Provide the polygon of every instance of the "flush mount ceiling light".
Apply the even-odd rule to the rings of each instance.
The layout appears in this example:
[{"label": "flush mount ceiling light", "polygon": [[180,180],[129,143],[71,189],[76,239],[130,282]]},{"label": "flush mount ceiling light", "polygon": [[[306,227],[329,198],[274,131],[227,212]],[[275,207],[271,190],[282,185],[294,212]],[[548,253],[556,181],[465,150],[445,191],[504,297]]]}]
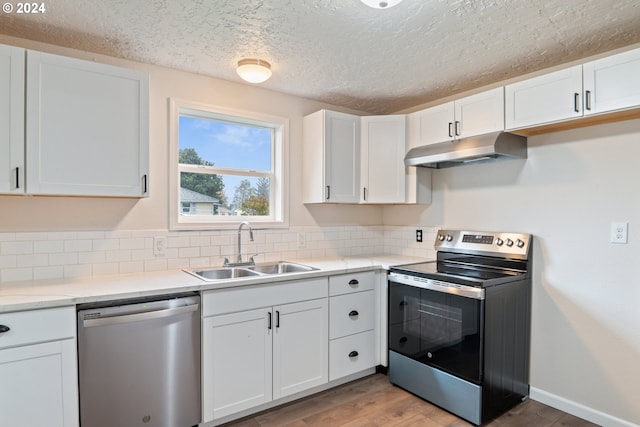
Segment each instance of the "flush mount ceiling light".
[{"label": "flush mount ceiling light", "polygon": [[392,7],[400,3],[403,0],[361,0],[364,4],[370,7],[378,9],[387,9]]},{"label": "flush mount ceiling light", "polygon": [[258,59],[243,59],[238,61],[237,70],[238,75],[244,80],[251,83],[261,83],[270,78],[272,74],[271,69],[271,65],[266,61]]}]

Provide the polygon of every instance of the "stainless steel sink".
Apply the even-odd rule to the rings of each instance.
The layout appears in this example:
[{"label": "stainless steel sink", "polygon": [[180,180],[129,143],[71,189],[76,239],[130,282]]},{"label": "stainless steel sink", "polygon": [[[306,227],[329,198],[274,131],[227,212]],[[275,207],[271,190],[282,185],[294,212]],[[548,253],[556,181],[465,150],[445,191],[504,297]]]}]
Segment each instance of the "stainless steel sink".
[{"label": "stainless steel sink", "polygon": [[188,271],[191,273],[205,280],[221,280],[226,279],[237,278],[260,275],[260,273],[255,271],[244,268],[232,267],[223,267],[221,268],[216,268],[204,270],[196,271]]},{"label": "stainless steel sink", "polygon": [[249,268],[252,270],[260,273],[272,275],[273,274],[279,274],[312,271],[317,269],[306,265],[283,261],[273,263],[259,264]]},{"label": "stainless steel sink", "polygon": [[187,272],[206,281],[213,281],[238,278],[259,276],[268,275],[277,275],[289,273],[304,272],[318,270],[316,268],[301,264],[284,261],[279,262],[259,264],[251,266],[235,267],[222,267],[198,270],[184,270]]}]

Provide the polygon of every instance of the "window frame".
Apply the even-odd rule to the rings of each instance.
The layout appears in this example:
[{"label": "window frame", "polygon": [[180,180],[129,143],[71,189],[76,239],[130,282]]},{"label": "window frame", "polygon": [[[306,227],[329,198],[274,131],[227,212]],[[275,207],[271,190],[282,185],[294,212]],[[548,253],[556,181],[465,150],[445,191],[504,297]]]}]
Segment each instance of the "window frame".
[{"label": "window frame", "polygon": [[[170,230],[208,230],[236,228],[239,222],[248,221],[259,228],[288,228],[289,197],[288,161],[289,147],[289,119],[251,111],[235,109],[174,98],[169,98],[169,105],[169,200]],[[258,171],[212,167],[192,166],[179,166],[179,118],[181,114],[254,126],[265,126],[273,129],[272,172],[268,173],[270,180],[270,207],[272,214],[267,217],[254,215],[227,216],[181,215],[180,188],[180,172],[212,173],[258,177],[267,175],[264,171]]]}]

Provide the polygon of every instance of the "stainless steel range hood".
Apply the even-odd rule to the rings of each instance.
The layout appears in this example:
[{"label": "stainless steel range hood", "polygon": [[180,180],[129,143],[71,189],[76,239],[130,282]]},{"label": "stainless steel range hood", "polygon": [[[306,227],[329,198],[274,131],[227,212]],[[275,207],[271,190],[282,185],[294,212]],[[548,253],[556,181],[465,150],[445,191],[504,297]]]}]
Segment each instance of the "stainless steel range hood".
[{"label": "stainless steel range hood", "polygon": [[527,137],[501,131],[452,141],[412,148],[405,156],[405,165],[432,168],[443,168],[481,162],[492,161],[502,158],[526,159],[527,155]]}]

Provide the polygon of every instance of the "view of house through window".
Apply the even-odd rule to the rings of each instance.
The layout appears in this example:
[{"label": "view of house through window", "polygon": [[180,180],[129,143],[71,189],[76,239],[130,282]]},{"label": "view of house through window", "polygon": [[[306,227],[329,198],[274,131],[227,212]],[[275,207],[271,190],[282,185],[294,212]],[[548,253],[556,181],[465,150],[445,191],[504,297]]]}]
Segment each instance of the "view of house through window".
[{"label": "view of house through window", "polygon": [[180,108],[178,120],[178,169],[180,174],[179,187],[179,207],[178,214],[186,220],[190,217],[199,218],[201,222],[208,219],[223,220],[228,217],[252,217],[258,220],[276,220],[276,192],[273,184],[276,179],[276,145],[279,128],[277,124],[264,123],[249,119]]}]

